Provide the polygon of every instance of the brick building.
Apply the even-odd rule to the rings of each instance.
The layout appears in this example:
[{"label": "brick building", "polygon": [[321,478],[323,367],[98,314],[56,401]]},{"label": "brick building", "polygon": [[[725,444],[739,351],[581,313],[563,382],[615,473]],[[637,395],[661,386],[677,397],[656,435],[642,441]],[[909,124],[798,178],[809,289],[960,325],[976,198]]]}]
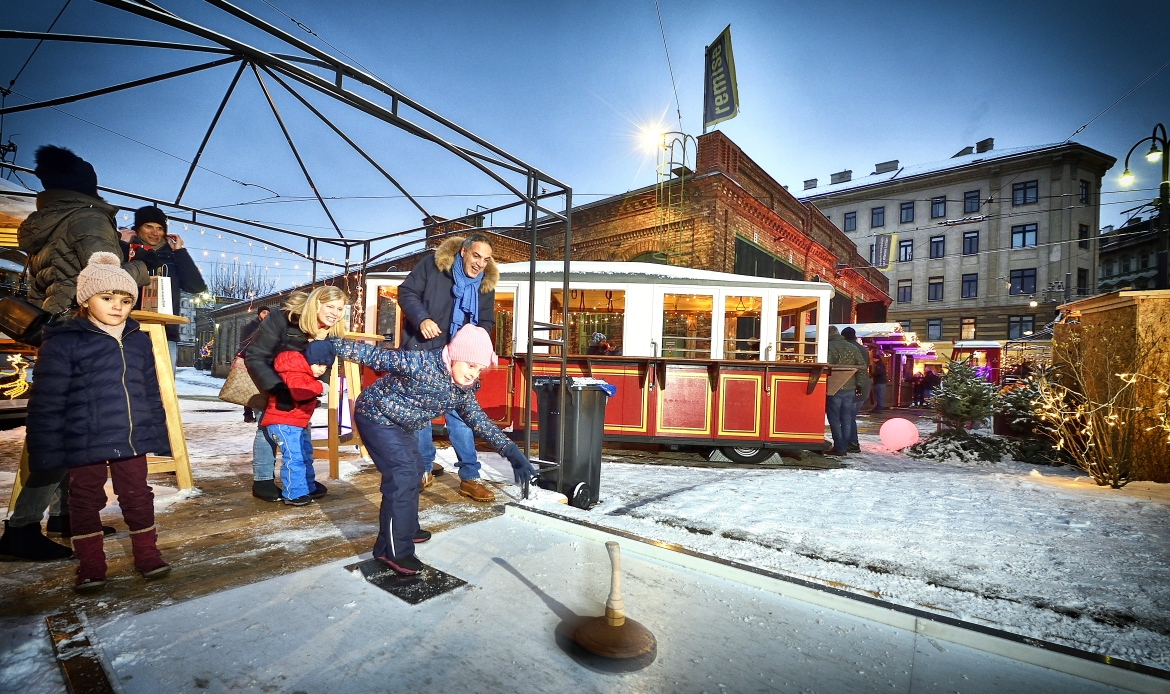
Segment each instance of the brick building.
[{"label": "brick building", "polygon": [[[572,219],[573,260],[630,261],[663,261],[669,248],[677,264],[702,269],[750,275],[831,283],[837,293],[831,304],[830,323],[881,322],[891,301],[888,279],[857,252],[856,244],[810,204],[802,204],[720,131],[697,137],[696,171],[684,177],[680,214],[667,218],[663,216],[659,186],[650,186],[573,208]],[[563,245],[563,230],[548,220],[539,240],[543,249],[557,257]],[[679,177],[666,182],[665,187],[678,189]]]}]

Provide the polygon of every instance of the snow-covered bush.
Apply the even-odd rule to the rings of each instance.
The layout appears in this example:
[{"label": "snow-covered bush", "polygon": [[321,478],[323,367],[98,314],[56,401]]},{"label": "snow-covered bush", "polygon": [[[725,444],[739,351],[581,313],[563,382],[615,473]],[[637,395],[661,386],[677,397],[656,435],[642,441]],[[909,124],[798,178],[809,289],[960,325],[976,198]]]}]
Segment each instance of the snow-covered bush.
[{"label": "snow-covered bush", "polygon": [[929,403],[945,427],[953,431],[963,431],[969,427],[981,422],[993,414],[996,400],[996,388],[979,374],[974,366],[960,361],[951,361],[941,378],[941,383],[935,392]]},{"label": "snow-covered bush", "polygon": [[994,463],[1012,459],[1014,451],[1013,443],[1005,437],[976,435],[960,430],[945,429],[903,450],[909,457],[955,463],[970,464],[983,464]]}]

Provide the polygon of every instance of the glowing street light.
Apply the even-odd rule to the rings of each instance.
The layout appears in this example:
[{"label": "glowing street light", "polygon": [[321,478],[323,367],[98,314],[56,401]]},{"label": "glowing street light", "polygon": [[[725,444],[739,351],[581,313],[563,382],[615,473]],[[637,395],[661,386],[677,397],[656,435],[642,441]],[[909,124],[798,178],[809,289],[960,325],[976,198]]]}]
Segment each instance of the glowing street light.
[{"label": "glowing street light", "polygon": [[1121,185],[1131,185],[1136,177],[1130,172],[1128,164],[1131,156],[1138,146],[1147,141],[1151,141],[1151,146],[1145,157],[1148,162],[1155,163],[1161,161],[1162,165],[1160,189],[1158,201],[1159,237],[1159,249],[1157,257],[1155,289],[1170,289],[1170,157],[1164,157],[1163,153],[1170,144],[1167,138],[1167,129],[1160,123],[1154,127],[1151,135],[1140,140],[1132,146],[1125,159],[1124,169],[1120,179]]}]

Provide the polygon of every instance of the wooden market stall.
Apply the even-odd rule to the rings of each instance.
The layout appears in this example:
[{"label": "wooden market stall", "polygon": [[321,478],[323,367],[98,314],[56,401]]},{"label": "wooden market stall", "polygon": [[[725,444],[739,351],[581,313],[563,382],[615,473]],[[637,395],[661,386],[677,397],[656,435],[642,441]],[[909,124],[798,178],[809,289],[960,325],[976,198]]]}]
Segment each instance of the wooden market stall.
[{"label": "wooden market stall", "polygon": [[[618,387],[606,410],[605,440],[720,449],[735,461],[760,461],[771,455],[774,449],[824,449],[824,396],[855,370],[826,365],[828,306],[834,291],[829,284],[762,278],[644,263],[575,261],[570,279],[568,349],[570,375],[601,378]],[[523,430],[527,336],[515,326],[527,325],[529,263],[502,264],[496,292],[496,325],[493,337],[502,366],[484,374],[479,399],[489,417],[518,437]],[[398,307],[397,289],[407,273],[371,273],[367,278],[367,325],[384,338],[383,347],[398,347],[403,317]],[[532,299],[535,320],[559,323],[564,302],[561,261],[536,262],[536,292]],[[538,346],[533,350],[534,376],[559,373],[558,349]]]}]

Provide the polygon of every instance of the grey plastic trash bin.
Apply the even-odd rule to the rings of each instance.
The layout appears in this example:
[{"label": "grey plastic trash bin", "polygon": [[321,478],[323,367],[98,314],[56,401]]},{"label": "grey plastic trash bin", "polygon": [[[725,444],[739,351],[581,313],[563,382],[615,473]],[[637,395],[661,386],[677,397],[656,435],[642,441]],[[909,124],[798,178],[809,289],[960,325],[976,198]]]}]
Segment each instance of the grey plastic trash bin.
[{"label": "grey plastic trash bin", "polygon": [[[543,470],[537,482],[538,486],[565,494],[572,506],[585,509],[599,502],[599,494],[603,430],[607,393],[600,385],[577,383],[572,378],[566,390],[566,401],[563,407],[560,401],[560,378],[533,378],[538,408],[538,447],[540,459],[561,464],[561,486],[557,489],[557,472],[555,468]],[[565,432],[564,461],[557,459],[558,419],[565,416]]]}]

